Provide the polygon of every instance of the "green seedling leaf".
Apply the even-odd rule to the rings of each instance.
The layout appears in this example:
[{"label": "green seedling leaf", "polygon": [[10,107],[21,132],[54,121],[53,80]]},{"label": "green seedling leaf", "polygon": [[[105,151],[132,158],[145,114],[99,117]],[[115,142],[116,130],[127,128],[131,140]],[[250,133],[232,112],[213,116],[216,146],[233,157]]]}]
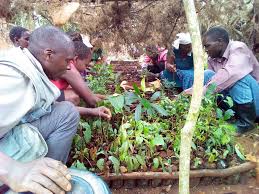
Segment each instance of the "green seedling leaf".
[{"label": "green seedling leaf", "polygon": [[216,115],[218,119],[223,118],[223,111],[219,108],[217,108],[216,111]]},{"label": "green seedling leaf", "polygon": [[137,159],[136,157],[132,156],[131,159],[132,157],[133,165],[133,169],[136,170],[139,168],[140,164]]},{"label": "green seedling leaf", "polygon": [[158,169],[159,165],[159,159],[158,158],[154,158],[153,161],[153,167],[154,169]]},{"label": "green seedling leaf", "polygon": [[236,143],[235,147],[235,151],[238,156],[241,160],[246,160],[244,156],[241,152],[239,147]]},{"label": "green seedling leaf", "polygon": [[191,145],[191,146],[193,150],[197,150],[197,147],[193,141]]},{"label": "green seedling leaf", "polygon": [[232,109],[228,109],[224,114],[224,120],[228,120],[229,119],[233,116],[234,116],[234,112],[235,113]]},{"label": "green seedling leaf", "polygon": [[142,108],[141,104],[138,104],[135,111],[135,121],[139,121],[141,118]]},{"label": "green seedling leaf", "polygon": [[140,136],[136,136],[136,143],[137,145],[141,145],[143,142],[144,138]]},{"label": "green seedling leaf", "polygon": [[84,164],[85,163],[82,163],[78,160],[77,159],[75,164],[73,164],[74,169],[75,168],[81,170],[87,170],[87,169]]},{"label": "green seedling leaf", "polygon": [[84,138],[85,142],[88,143],[91,141],[92,136],[92,132],[90,128],[87,128],[84,132],[83,130]]},{"label": "green seedling leaf", "polygon": [[126,92],[125,95],[125,104],[129,106],[133,103],[137,101],[138,100],[140,100],[140,97],[135,94],[136,93],[130,92]]},{"label": "green seedling leaf", "polygon": [[229,153],[229,150],[225,150],[223,154],[223,159],[227,159],[226,158]]},{"label": "green seedling leaf", "polygon": [[155,136],[156,137],[152,140],[151,141],[151,145],[153,146],[157,146],[161,145],[164,146],[165,144],[163,137],[160,135],[159,135]]},{"label": "green seedling leaf", "polygon": [[104,168],[104,159],[102,158],[98,160],[96,164],[100,171],[102,171]]},{"label": "green seedling leaf", "polygon": [[141,96],[141,93],[137,85],[135,84],[137,83],[133,83],[133,87],[136,94],[140,96]]},{"label": "green seedling leaf", "polygon": [[146,92],[145,80],[145,76],[141,81],[141,90],[144,92]]},{"label": "green seedling leaf", "polygon": [[231,139],[228,135],[224,134],[221,139],[221,143],[224,145],[228,144],[229,143]]},{"label": "green seedling leaf", "polygon": [[144,166],[145,164],[145,158],[143,156],[137,155],[136,154],[136,158],[141,165]]},{"label": "green seedling leaf", "polygon": [[162,92],[158,91],[156,92],[151,96],[150,101],[156,101],[161,95],[161,93]]},{"label": "green seedling leaf", "polygon": [[210,96],[211,95],[215,92],[216,88],[216,84],[211,84],[210,86],[209,84],[207,91],[206,92],[206,96]]},{"label": "green seedling leaf", "polygon": [[168,113],[164,108],[157,104],[151,103],[151,105],[160,115],[164,116],[168,116]]},{"label": "green seedling leaf", "polygon": [[132,158],[130,156],[126,156],[125,159],[127,166],[128,172],[132,172],[134,168]]},{"label": "green seedling leaf", "polygon": [[113,156],[109,156],[109,160],[112,162],[114,170],[116,174],[119,174],[120,163],[118,159],[117,158]]},{"label": "green seedling leaf", "polygon": [[109,96],[108,99],[110,103],[111,103],[115,111],[115,113],[121,113],[123,112],[124,102],[125,102],[124,97],[123,95],[119,95],[117,96]]},{"label": "green seedling leaf", "polygon": [[148,109],[151,108],[151,103],[146,99],[142,98],[141,101],[140,101],[144,108]]},{"label": "green seedling leaf", "polygon": [[228,95],[224,101],[226,103],[227,103],[230,108],[233,107],[233,99],[230,97]]}]

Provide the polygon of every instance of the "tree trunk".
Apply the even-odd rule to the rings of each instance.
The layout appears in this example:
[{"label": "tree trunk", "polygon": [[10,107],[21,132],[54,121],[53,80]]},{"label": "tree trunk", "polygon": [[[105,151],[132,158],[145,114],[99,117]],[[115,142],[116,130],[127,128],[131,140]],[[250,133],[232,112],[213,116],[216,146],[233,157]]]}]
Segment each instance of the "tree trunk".
[{"label": "tree trunk", "polygon": [[192,139],[193,134],[198,116],[201,103],[203,87],[204,75],[204,52],[202,46],[199,25],[196,12],[195,6],[193,0],[183,0],[184,4],[184,7],[188,24],[188,28],[191,35],[193,52],[194,58],[194,79],[193,92],[189,112],[187,116],[186,122],[184,126],[181,131],[180,159],[180,164],[179,187],[179,194],[189,194],[189,187],[190,165],[190,155]]}]

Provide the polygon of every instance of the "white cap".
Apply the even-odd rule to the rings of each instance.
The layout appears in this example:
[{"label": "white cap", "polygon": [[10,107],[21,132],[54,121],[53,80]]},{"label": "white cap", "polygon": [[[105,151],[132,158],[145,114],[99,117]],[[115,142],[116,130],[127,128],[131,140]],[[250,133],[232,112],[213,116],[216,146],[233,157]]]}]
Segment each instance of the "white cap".
[{"label": "white cap", "polygon": [[93,46],[87,38],[83,38],[83,43],[89,48],[93,48]]},{"label": "white cap", "polygon": [[172,46],[177,49],[179,49],[179,45],[181,44],[185,45],[193,43],[191,42],[191,38],[189,33],[188,33],[179,33],[175,36],[178,38],[174,41]]}]

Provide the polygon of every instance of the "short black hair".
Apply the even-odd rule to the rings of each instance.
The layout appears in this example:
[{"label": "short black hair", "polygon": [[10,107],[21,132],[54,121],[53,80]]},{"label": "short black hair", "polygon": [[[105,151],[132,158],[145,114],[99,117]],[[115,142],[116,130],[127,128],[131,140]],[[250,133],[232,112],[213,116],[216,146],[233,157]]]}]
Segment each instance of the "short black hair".
[{"label": "short black hair", "polygon": [[224,42],[228,44],[229,42],[229,35],[226,29],[222,27],[217,26],[213,27],[212,27],[203,35],[211,38],[214,40],[222,39]]},{"label": "short black hair", "polygon": [[70,37],[72,41],[79,41],[83,42],[83,39],[80,33],[75,31],[70,31],[66,32],[69,37]]},{"label": "short black hair", "polygon": [[10,30],[9,35],[10,40],[14,43],[15,39],[16,38],[20,39],[21,38],[23,33],[27,31],[29,31],[29,30],[23,27],[19,26],[16,26],[14,27]]},{"label": "short black hair", "polygon": [[69,37],[68,35],[58,28],[54,26],[43,26],[34,30],[30,35],[30,43],[28,47],[29,51],[35,55],[33,56],[38,56],[44,49],[48,48],[55,49],[53,50],[58,49],[65,51],[67,51],[67,47],[68,48],[74,47],[73,42]]},{"label": "short black hair", "polygon": [[83,42],[79,41],[74,41],[75,52],[75,56],[78,56],[79,59],[82,60],[84,59],[91,54],[91,48],[87,47]]}]

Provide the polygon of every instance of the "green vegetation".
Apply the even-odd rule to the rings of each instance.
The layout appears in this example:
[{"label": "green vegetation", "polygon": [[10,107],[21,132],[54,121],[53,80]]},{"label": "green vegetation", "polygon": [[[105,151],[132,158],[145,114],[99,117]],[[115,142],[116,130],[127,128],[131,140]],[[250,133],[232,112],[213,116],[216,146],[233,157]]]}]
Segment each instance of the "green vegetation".
[{"label": "green vegetation", "polygon": [[[189,107],[190,100],[190,96],[180,95],[174,99],[167,97],[164,91],[155,91],[152,93],[146,91],[145,82],[143,78],[139,89],[136,84],[133,91],[110,95],[102,104],[112,109],[113,117],[110,122],[100,119],[85,121],[81,120],[79,132],[74,139],[74,148],[72,152],[73,158],[73,165],[79,168],[86,168],[92,171],[103,173],[113,172],[117,173],[121,172],[144,171],[157,171],[170,172],[178,170],[180,143],[180,131],[184,124]],[[237,144],[235,145],[233,133],[235,128],[226,122],[232,117],[234,113],[231,109],[224,111],[217,108],[215,96],[213,92],[215,88],[212,86],[204,97],[193,140],[191,158],[192,158],[191,169],[204,168],[214,168],[223,163],[226,166],[230,165],[230,161],[235,160],[240,162],[245,159]],[[91,76],[87,79],[91,88],[96,92],[101,92],[112,91],[107,89],[107,87],[115,77],[110,66],[99,65],[94,67],[97,76]],[[230,106],[234,104],[229,97],[226,101]]]}]

